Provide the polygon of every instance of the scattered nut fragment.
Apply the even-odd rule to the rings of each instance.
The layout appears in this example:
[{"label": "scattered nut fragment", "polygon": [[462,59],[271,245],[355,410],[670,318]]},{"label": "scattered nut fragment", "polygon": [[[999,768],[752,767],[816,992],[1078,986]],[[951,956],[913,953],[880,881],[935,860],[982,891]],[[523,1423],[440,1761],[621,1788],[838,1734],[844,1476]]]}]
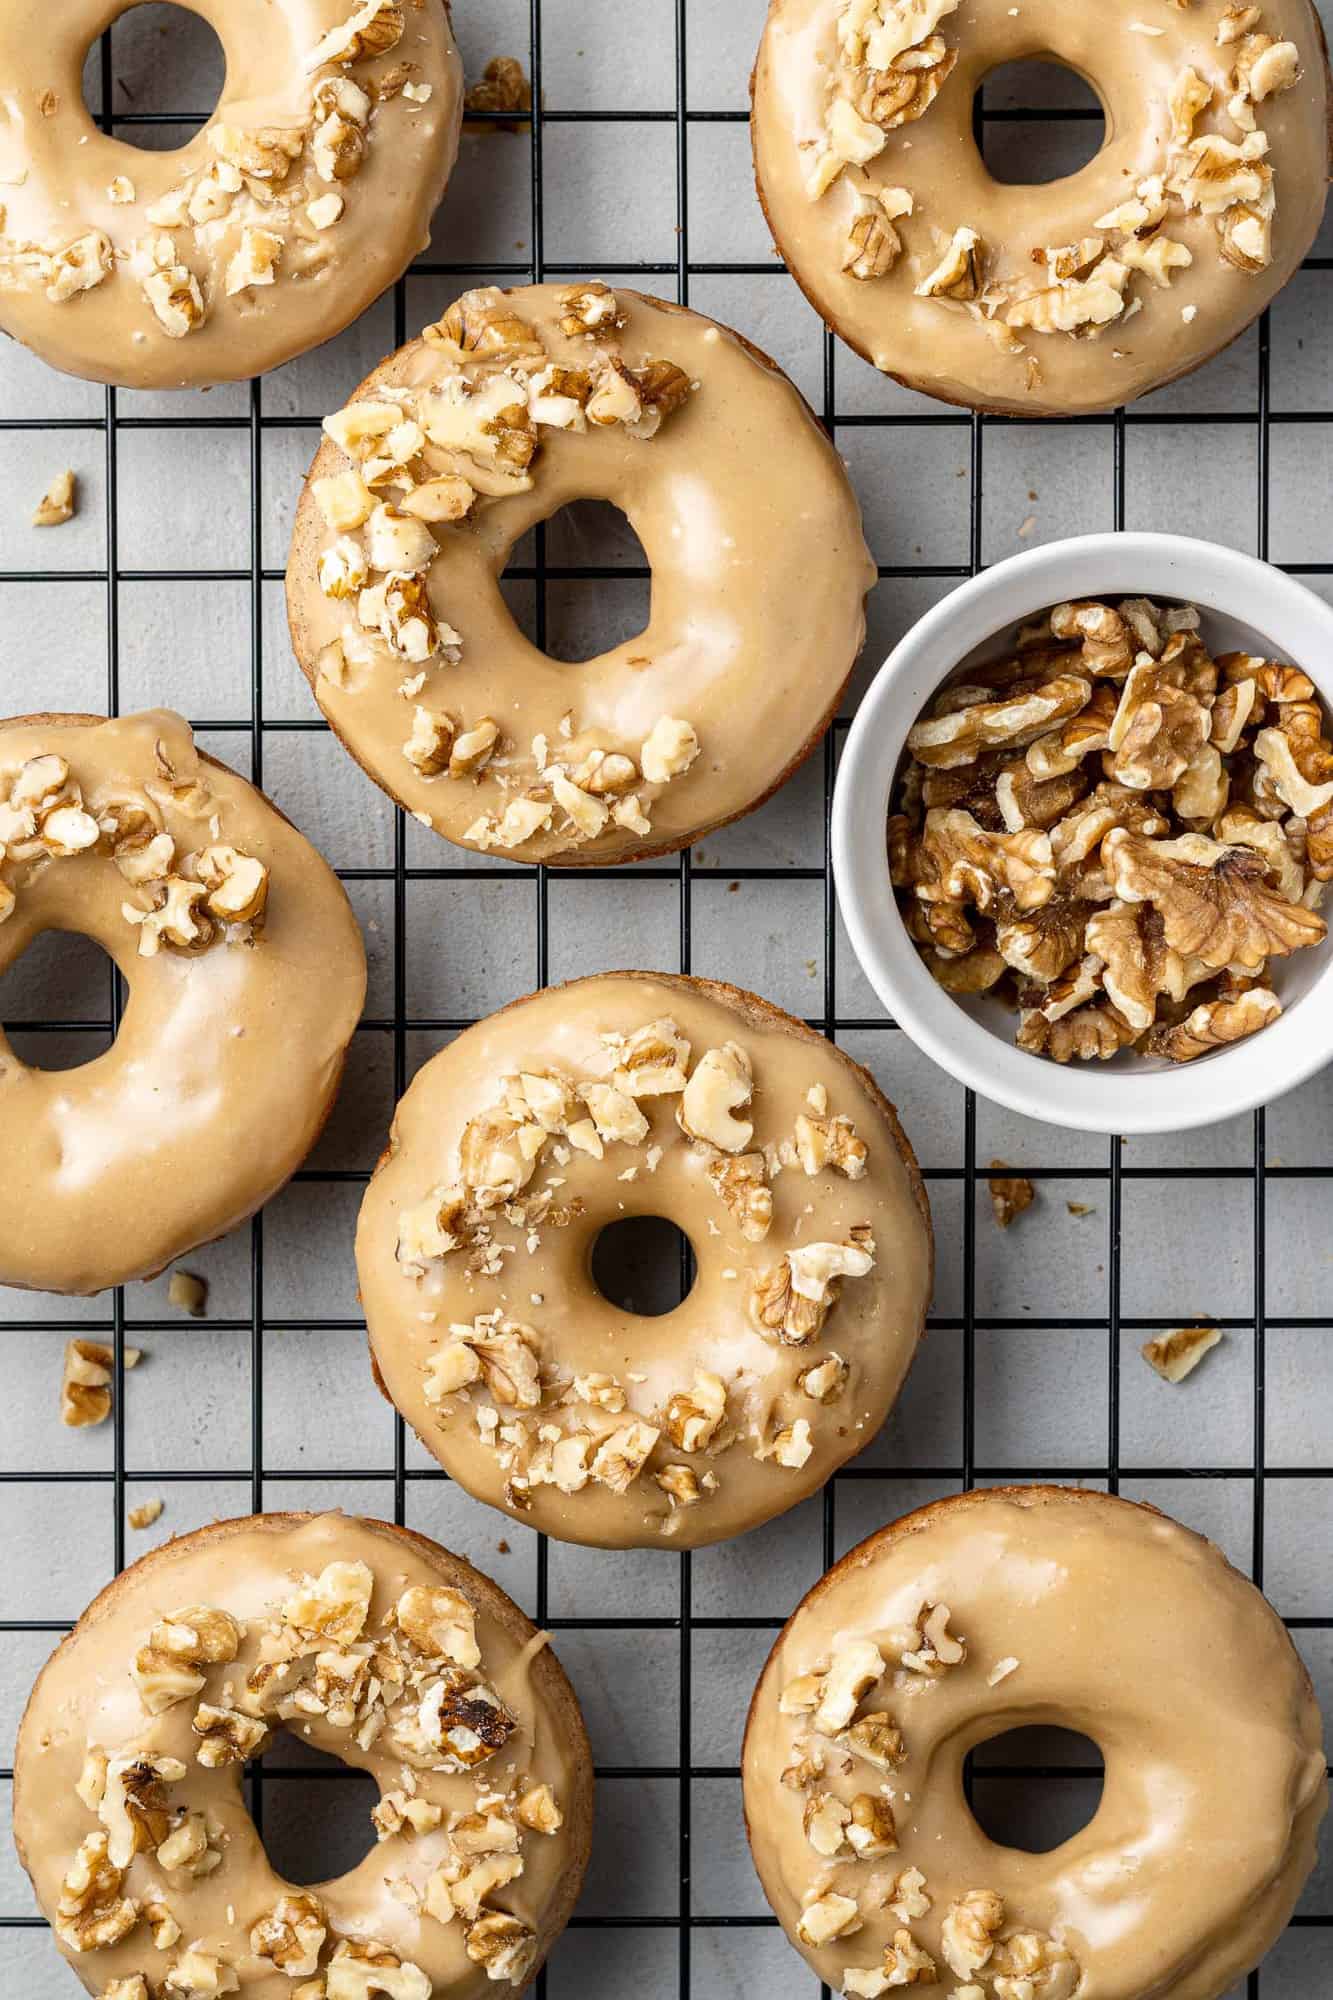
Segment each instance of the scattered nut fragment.
[{"label": "scattered nut fragment", "polygon": [[1142,1346],[1142,1355],[1163,1379],[1174,1384],[1183,1381],[1222,1338],[1222,1331],[1214,1327],[1197,1326],[1171,1330],[1153,1337]]},{"label": "scattered nut fragment", "polygon": [[134,1530],[144,1530],[152,1526],[164,1511],[164,1502],[159,1498],[154,1497],[131,1507],[128,1511],[127,1518],[130,1527]]},{"label": "scattered nut fragment", "polygon": [[77,506],[76,476],[71,469],[65,469],[54,477],[32,515],[32,525],[39,527],[49,527],[63,524],[74,516]]},{"label": "scattered nut fragment", "polygon": [[104,1344],[76,1338],[66,1343],[60,1405],[61,1423],[70,1428],[90,1427],[102,1423],[110,1415],[112,1406],[112,1372],[114,1357],[112,1348]]},{"label": "scattered nut fragment", "polygon": [[192,1317],[198,1318],[205,1316],[208,1293],[208,1282],[199,1275],[177,1267],[172,1271],[168,1284],[168,1303]]},{"label": "scattered nut fragment", "polygon": [[511,56],[496,56],[487,63],[481,79],[469,87],[465,96],[465,110],[474,114],[530,112],[532,102],[531,87],[520,62]]},{"label": "scattered nut fragment", "polygon": [[988,1183],[995,1220],[1000,1228],[1007,1229],[1015,1218],[1031,1206],[1035,1199],[1035,1186],[1027,1176],[1009,1174],[1004,1161],[991,1160],[992,1171]]}]

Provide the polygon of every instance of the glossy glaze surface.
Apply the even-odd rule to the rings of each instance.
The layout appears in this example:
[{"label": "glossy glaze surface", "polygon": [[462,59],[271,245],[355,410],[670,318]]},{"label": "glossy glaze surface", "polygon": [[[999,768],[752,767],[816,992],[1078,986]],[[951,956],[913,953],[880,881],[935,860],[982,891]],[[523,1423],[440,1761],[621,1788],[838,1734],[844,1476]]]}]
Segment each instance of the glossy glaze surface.
[{"label": "glossy glaze surface", "polygon": [[[112,1048],[74,1071],[43,1071],[24,1064],[0,1032],[0,1126],[4,1131],[0,1279],[38,1289],[87,1294],[155,1272],[176,1256],[233,1228],[288,1179],[312,1146],[333,1098],[365,994],[365,958],[358,926],[340,882],[302,835],[250,783],[198,754],[187,723],[165,710],[110,721],[43,719],[0,725],[0,784],[40,753],[64,757],[92,814],[140,790],[152,798],[183,855],[217,836],[268,865],[271,889],[263,927],[252,943],[217,940],[205,951],[139,955],[139,933],[123,912],[136,895],[108,853],[97,850],[24,868],[13,912],[0,927],[0,976],[43,931],[78,932],[99,942],[128,982],[129,1001]],[[184,810],[163,781],[160,745],[181,787],[205,787],[204,818]]]},{"label": "glossy glaze surface", "polygon": [[[926,1508],[863,1542],[817,1585],[782,1633],[756,1690],[744,1751],[745,1802],[754,1857],[767,1894],[790,1936],[817,1882],[861,1901],[862,1926],[805,1956],[837,1988],[849,1967],[872,1968],[902,1921],[878,1903],[884,1883],[911,1866],[922,1872],[931,1909],[908,1925],[949,1984],[942,1932],[951,1903],[971,1889],[994,1889],[1005,1901],[1004,1937],[1018,1925],[1052,1936],[1072,1954],[1082,1980],[1037,1989],[1093,2000],[1215,2000],[1274,1942],[1312,1865],[1327,1793],[1319,1716],[1306,1673],[1278,1617],[1211,1544],[1156,1512],[1092,1492],[1037,1487],[976,1492]],[[801,1824],[808,1793],[780,1779],[811,1734],[809,1714],[782,1714],[779,1699],[797,1676],[825,1667],[852,1638],[877,1639],[891,1662],[883,1680],[863,1693],[861,1711],[890,1710],[901,1731],[906,1757],[889,1774],[899,1845],[886,1861],[823,1860]],[[1106,1757],[1105,1795],[1084,1830],[1045,1855],[997,1847],[982,1832],[962,1796],[963,1758],[975,1745],[1027,1724],[1054,1724],[1090,1735]],[[950,1631],[966,1641],[967,1659],[934,1679],[895,1671],[891,1631],[914,1620],[923,1603],[949,1605]],[[884,1773],[826,1743],[830,1763],[818,1786],[843,1796],[884,1782]],[[989,1985],[995,1966],[972,1975]]]},{"label": "glossy glaze surface", "polygon": [[[868,1076],[821,1037],[739,990],[660,974],[597,976],[529,997],[472,1028],[421,1070],[397,1110],[389,1149],[363,1202],[356,1246],[374,1362],[395,1403],[448,1471],[474,1494],[563,1539],[612,1546],[683,1547],[722,1539],[795,1505],[875,1436],[897,1395],[919,1340],[932,1279],[932,1243],[924,1192],[895,1116]],[[603,1036],[630,1034],[667,1018],[689,1042],[691,1075],[707,1052],[734,1042],[745,1050],[753,1070],[749,1148],[778,1150],[821,1089],[830,1115],[849,1118],[868,1155],[862,1178],[786,1165],[770,1176],[773,1220],[762,1241],[748,1240],[707,1176],[715,1149],[691,1141],[678,1124],[679,1091],[637,1100],[649,1128],[640,1144],[608,1143],[601,1161],[558,1141],[548,1148],[524,1195],[537,1196],[553,1180],[568,1221],[494,1221],[498,1270],[489,1274],[462,1248],[412,1271],[398,1256],[404,1214],[458,1173],[460,1139],[469,1121],[495,1104],[502,1079],[533,1070],[572,1078],[605,1077],[613,1067]],[[628,1216],[664,1216],[688,1236],[699,1269],[686,1301],[658,1318],[615,1307],[591,1278],[591,1250],[606,1224]],[[875,1241],[873,1270],[846,1279],[814,1338],[786,1345],[752,1317],[751,1280],[797,1246],[844,1240],[865,1224]],[[442,1399],[427,1395],[427,1371],[455,1326],[495,1310],[530,1329],[541,1367],[541,1402],[516,1409],[487,1383]],[[594,1477],[573,1492],[525,1477],[543,1426],[600,1439],[637,1420],[659,1431],[643,1472],[618,1493]],[[726,1416],[705,1446],[684,1452],[663,1425],[663,1413],[702,1369],[726,1386]],[[675,1507],[654,1476],[675,1464],[716,1482],[697,1503]],[[799,1377],[832,1354],[847,1362],[847,1378],[827,1403],[802,1391]],[[799,1420],[809,1423],[809,1454],[803,1465],[780,1463],[773,1441]],[[487,1424],[486,1410],[527,1433],[511,1452]],[[615,1382],[624,1402],[590,1400],[588,1377]]]},{"label": "glossy glaze surface", "polygon": [[[556,365],[588,370],[609,350],[634,369],[664,358],[683,370],[693,389],[650,439],[622,428],[542,429],[529,490],[482,496],[464,522],[436,529],[440,547],[426,578],[434,615],[460,636],[461,659],[413,666],[384,647],[342,687],[318,668],[322,652],[346,629],[348,604],[322,594],[316,565],[339,536],[324,521],[308,482],[300,507],[287,572],[293,645],[324,712],[358,761],[398,801],[449,839],[476,846],[475,823],[542,779],[548,763],[604,750],[639,757],[642,743],[662,717],[691,724],[701,749],[688,771],[668,783],[634,785],[652,830],[609,824],[593,839],[576,838],[564,814],[510,852],[514,859],[596,864],[670,850],[754,806],[779,783],[824,729],[864,638],[864,597],[874,580],[855,497],[839,459],[791,382],[738,336],[707,319],[621,289],[615,294],[627,322],[609,341],[561,332],[563,286],[545,285],[492,295],[528,323]],[[513,548],[527,532],[573,501],[601,499],[622,510],[640,538],[652,573],[650,621],[641,634],[577,665],[549,658],[520,632],[498,586]],[[503,734],[498,754],[478,777],[422,776],[403,755],[417,706],[452,715],[467,728],[493,717]],[[455,361],[417,340],[389,359],[355,391],[354,404],[396,389],[424,395],[460,371]],[[326,440],[311,467],[311,482],[347,468],[342,451]],[[425,450],[424,467],[465,465]]]},{"label": "glossy glaze surface", "polygon": [[[423,247],[457,152],[462,112],[462,68],[444,0],[406,0],[401,37],[381,54],[315,62],[323,38],[362,12],[355,0],[187,0],[224,45],[227,79],[209,123],[174,152],[146,151],[99,130],[83,102],[81,72],[89,44],[125,11],[124,0],[76,0],[53,9],[38,0],[14,0],[0,24],[0,326],[68,373],[134,388],[194,387],[259,375],[339,332],[395,279]],[[337,174],[320,172],[311,92],[330,79],[349,79],[365,103]],[[164,240],[166,264],[195,275],[204,316],[190,331],[173,336],[145,294],[141,269]],[[98,284],[64,299],[49,298],[47,274],[31,262],[30,252],[56,253],[91,231],[106,240],[110,268]],[[217,150],[227,130],[288,140],[297,157],[260,161],[261,174],[203,204],[196,192],[236,149]],[[248,227],[282,238],[274,281],[229,291],[230,273]],[[333,195],[344,205],[333,222],[312,221],[309,205]],[[423,102],[403,91],[378,99],[404,65]]]},{"label": "glossy glaze surface", "polygon": [[[1297,45],[1302,67],[1298,83],[1254,107],[1267,136],[1277,202],[1269,267],[1253,273],[1222,261],[1213,220],[1172,202],[1163,233],[1188,248],[1194,262],[1161,287],[1145,276],[1130,287],[1140,307],[1090,334],[1025,332],[1013,351],[992,337],[980,308],[914,294],[959,226],[976,230],[984,247],[984,297],[1030,289],[1044,247],[1078,244],[1148,176],[1163,173],[1172,126],[1170,96],[1186,68],[1215,88],[1215,105],[1197,125],[1236,142],[1244,137],[1225,112],[1234,47],[1216,43],[1225,0],[1180,7],[1167,0],[1112,0],[1096,7],[1070,7],[1057,0],[964,0],[937,28],[957,63],[925,114],[889,133],[887,146],[864,170],[872,186],[906,186],[917,206],[897,227],[905,249],[889,274],[863,282],[842,269],[850,213],[848,176],[813,201],[805,184],[822,145],[825,112],[839,75],[838,28],[844,0],[773,0],[755,71],[752,126],[759,187],[777,243],[802,287],[834,329],[883,371],[943,400],[1020,414],[1094,412],[1131,400],[1193,368],[1231,340],[1265,307],[1298,266],[1319,227],[1329,175],[1328,74],[1319,22],[1309,0],[1265,0],[1262,28]],[[1052,58],[1083,76],[1101,98],[1107,129],[1102,151],[1077,173],[1044,185],[1014,186],[991,178],[971,132],[974,92],[997,65]]]}]

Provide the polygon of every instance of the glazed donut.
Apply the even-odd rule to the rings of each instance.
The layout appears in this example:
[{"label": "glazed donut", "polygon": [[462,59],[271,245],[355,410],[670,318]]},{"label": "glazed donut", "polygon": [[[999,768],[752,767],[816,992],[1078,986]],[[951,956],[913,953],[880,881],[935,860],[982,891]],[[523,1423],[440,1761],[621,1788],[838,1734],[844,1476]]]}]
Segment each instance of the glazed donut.
[{"label": "glazed donut", "polygon": [[[1320,21],[1311,0],[1209,1],[1105,0],[1091,7],[1041,0],[772,0],[753,80],[752,132],[759,190],[776,242],[792,273],[826,322],[868,361],[913,389],[974,408],[1027,415],[1096,412],[1130,401],[1199,366],[1242,332],[1273,299],[1307,254],[1320,224],[1329,172],[1329,76]],[[1003,185],[990,177],[972,133],[974,92],[998,64],[1049,56],[1082,76],[1102,100],[1107,140],[1086,168],[1045,185]]]},{"label": "glazed donut", "polygon": [[[971,2000],[1217,2000],[1274,1943],[1314,1863],[1316,1831],[1328,1803],[1320,1718],[1307,1674],[1279,1618],[1213,1545],[1153,1510],[1093,1491],[1030,1487],[967,1492],[920,1509],[854,1547],[809,1593],[780,1635],[754,1693],[743,1751],[744,1799],[753,1854],[765,1892],[789,1937],[835,1990],[869,2000],[903,1985],[939,1983]],[[963,1792],[964,1757],[977,1745],[1025,1725],[1058,1725],[1093,1737],[1106,1757],[1104,1797],[1089,1825],[1049,1853],[1031,1853],[991,1843],[971,1814]]]},{"label": "glazed donut", "polygon": [[[527,861],[598,864],[670,852],[756,806],[778,786],[826,730],[864,636],[864,598],[875,577],[844,468],[800,396],[775,365],[736,334],[680,307],[595,283],[472,292],[368,377],[326,427],[299,509],[286,578],[293,645],[321,708],[354,756],[390,796],[454,843]],[[498,584],[516,542],[572,500],[609,500],[639,532],[653,573],[650,623],[638,636],[579,666],[551,659],[520,633]]]},{"label": "glazed donut", "polygon": [[8,0],[0,15],[0,70],[7,84],[0,110],[0,325],[58,369],[137,389],[201,386],[260,375],[338,333],[399,276],[428,239],[429,223],[456,158],[462,114],[462,71],[445,0],[188,0],[220,37],[226,57],[226,82],[210,121],[179,150],[149,152],[100,131],[84,106],[80,73],[91,41],[128,9],[127,0]]},{"label": "glazed donut", "polygon": [[[931,1218],[916,1164],[893,1110],[868,1074],[812,1030],[752,995],[708,980],[630,973],[588,978],[520,1000],[468,1031],[424,1067],[397,1108],[389,1145],[363,1201],[357,1233],[358,1270],[375,1369],[390,1397],[449,1474],[476,1496],[561,1539],[611,1547],[700,1546],[758,1524],[802,1500],[875,1436],[899,1391],[921,1333],[932,1280]],[[698,1275],[684,1304],[654,1319],[611,1305],[590,1273],[593,1247],[604,1225],[633,1216],[669,1218],[690,1239]]]},{"label": "glazed donut", "polygon": [[[592,1765],[576,1696],[541,1634],[493,1581],[424,1537],[385,1523],[334,1514],[270,1514],[212,1524],[152,1551],[103,1590],[42,1671],[22,1719],[15,1759],[15,1842],[59,1947],[88,1990],[120,2000],[196,2000],[242,1991],[248,2000],[473,2000],[490,1990],[525,1987],[571,1914],[586,1863],[591,1831]],[[284,1728],[377,1782],[376,1846],[344,1876],[299,1889],[276,1874],[242,1796],[243,1769]]]},{"label": "glazed donut", "polygon": [[80,933],[101,944],[129,985],[128,1003],[112,1048],[75,1071],[45,1071],[22,1063],[0,1029],[0,1284],[81,1295],[155,1274],[176,1257],[234,1228],[283,1185],[312,1147],[331,1105],[364,997],[367,970],[359,929],[341,884],[314,849],[255,787],[196,749],[187,722],[168,711],[107,720],[82,715],[38,715],[0,723],[0,980],[38,935],[51,930]]}]

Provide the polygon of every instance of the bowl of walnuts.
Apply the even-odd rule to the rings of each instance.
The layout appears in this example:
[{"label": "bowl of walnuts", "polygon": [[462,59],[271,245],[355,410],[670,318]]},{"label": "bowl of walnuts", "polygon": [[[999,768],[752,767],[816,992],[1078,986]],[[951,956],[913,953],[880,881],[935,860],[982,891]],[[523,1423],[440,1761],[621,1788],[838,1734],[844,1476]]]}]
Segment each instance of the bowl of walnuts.
[{"label": "bowl of walnuts", "polygon": [[970,1088],[1025,1115],[1081,1130],[1138,1134],[1183,1129],[1231,1117],[1292,1089],[1333,1057],[1333,966],[1321,904],[1333,873],[1333,610],[1300,583],[1251,556],[1189,538],[1126,532],[1083,537],[1014,556],[964,584],[917,623],[885,662],[858,711],[841,760],[833,810],[833,860],[840,907],[861,966],[888,1012],[925,1052]]}]

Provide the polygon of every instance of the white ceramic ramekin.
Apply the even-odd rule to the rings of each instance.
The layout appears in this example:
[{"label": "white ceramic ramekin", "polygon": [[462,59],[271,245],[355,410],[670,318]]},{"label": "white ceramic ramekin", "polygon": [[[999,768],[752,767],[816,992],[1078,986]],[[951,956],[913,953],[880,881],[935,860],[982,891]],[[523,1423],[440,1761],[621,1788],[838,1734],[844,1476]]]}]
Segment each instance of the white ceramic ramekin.
[{"label": "white ceramic ramekin", "polygon": [[1250,556],[1196,539],[1141,533],[1108,533],[1072,539],[1019,554],[965,583],[921,619],[889,656],[861,704],[841,759],[832,816],[832,852],[839,902],[854,949],[872,986],[897,1023],[923,1051],[968,1087],[1027,1116],[1079,1130],[1129,1134],[1182,1130],[1228,1118],[1277,1097],[1306,1079],[1333,1058],[1333,949],[1327,941],[1269,967],[1285,1011],[1273,1025],[1242,1043],[1181,1066],[1157,1063],[1126,1050],[1108,1062],[1058,1064],[1015,1047],[1016,1015],[995,1000],[956,1000],[931,979],[901,921],[886,868],[885,830],[890,794],[907,733],[939,685],[965,661],[996,655],[1021,621],[1058,602],[1087,597],[1141,596],[1199,606],[1210,651],[1241,649],[1300,666],[1333,708],[1333,609],[1292,578]]}]

